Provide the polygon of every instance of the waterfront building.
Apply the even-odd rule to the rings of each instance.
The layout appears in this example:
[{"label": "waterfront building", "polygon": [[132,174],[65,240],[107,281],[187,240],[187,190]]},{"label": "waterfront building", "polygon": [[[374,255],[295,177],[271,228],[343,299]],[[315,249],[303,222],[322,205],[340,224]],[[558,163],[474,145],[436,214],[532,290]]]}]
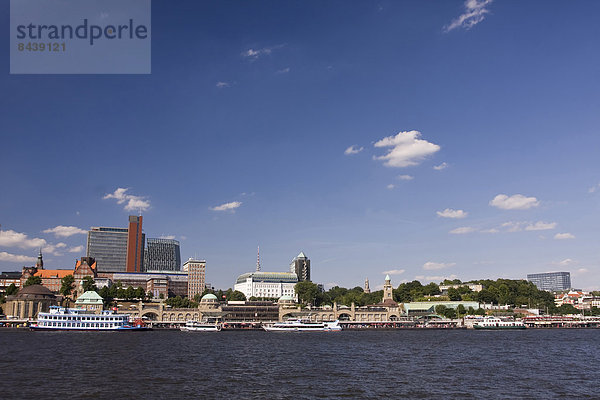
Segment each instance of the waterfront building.
[{"label": "waterfront building", "polygon": [[17,294],[6,297],[6,302],[3,306],[3,310],[5,314],[20,319],[36,318],[39,312],[45,312],[49,311],[50,306],[54,306],[59,305],[60,298],[51,292],[48,288],[41,285],[32,285],[21,288]]},{"label": "waterfront building", "polygon": [[146,242],[146,249],[144,253],[144,260],[143,267],[146,272],[167,271],[181,271],[180,243],[176,240],[156,238],[148,238]]},{"label": "waterfront building", "polygon": [[79,296],[75,302],[75,307],[86,310],[90,313],[101,314],[103,307],[103,298],[95,291],[87,291]]},{"label": "waterfront building", "polygon": [[560,291],[569,290],[571,286],[570,272],[550,272],[546,273],[527,274],[527,280],[535,284],[539,290],[552,291]]},{"label": "waterfront building", "polygon": [[307,281],[311,281],[310,269],[311,271],[310,263],[310,259],[301,251],[292,261],[290,265],[290,272],[297,275],[298,282]]},{"label": "waterfront building", "polygon": [[129,216],[129,228],[101,227],[93,227],[88,231],[86,256],[95,258],[100,271],[105,272],[139,272],[143,271],[143,256],[145,237],[142,231],[142,216]]},{"label": "waterfront building", "polygon": [[221,310],[223,315],[223,321],[227,323],[244,322],[268,322],[279,321],[279,306],[275,303],[267,301],[230,301],[225,305],[221,306]]},{"label": "waterfront building", "polygon": [[299,279],[295,272],[263,272],[258,271],[243,274],[238,277],[233,289],[244,293],[247,299],[251,297],[266,298],[278,298],[285,295],[296,297],[294,288]]},{"label": "waterfront building", "polygon": [[202,294],[206,288],[205,276],[206,262],[205,260],[197,260],[190,258],[183,264],[183,270],[188,273],[188,295],[191,299],[197,294]]}]

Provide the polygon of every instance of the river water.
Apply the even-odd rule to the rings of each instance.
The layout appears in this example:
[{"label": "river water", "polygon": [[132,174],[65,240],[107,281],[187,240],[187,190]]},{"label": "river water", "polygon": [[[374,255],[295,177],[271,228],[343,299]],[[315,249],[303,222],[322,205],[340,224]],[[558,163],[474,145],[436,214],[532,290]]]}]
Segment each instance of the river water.
[{"label": "river water", "polygon": [[0,398],[99,398],[103,399],[148,398],[246,399],[381,398],[388,397],[426,399],[540,398],[600,398],[600,329],[571,329],[507,331],[437,330],[348,331],[333,333],[287,333],[249,332],[187,333],[175,331],[129,332],[39,332],[4,329],[0,331]]}]

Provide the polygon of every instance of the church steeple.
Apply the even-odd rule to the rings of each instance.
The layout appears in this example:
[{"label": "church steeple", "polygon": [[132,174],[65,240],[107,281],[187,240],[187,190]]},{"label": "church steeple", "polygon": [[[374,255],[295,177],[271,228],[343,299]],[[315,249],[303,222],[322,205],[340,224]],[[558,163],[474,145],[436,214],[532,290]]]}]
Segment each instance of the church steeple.
[{"label": "church steeple", "polygon": [[42,250],[40,247],[39,252],[39,253],[36,264],[36,267],[40,269],[43,269],[43,261]]}]

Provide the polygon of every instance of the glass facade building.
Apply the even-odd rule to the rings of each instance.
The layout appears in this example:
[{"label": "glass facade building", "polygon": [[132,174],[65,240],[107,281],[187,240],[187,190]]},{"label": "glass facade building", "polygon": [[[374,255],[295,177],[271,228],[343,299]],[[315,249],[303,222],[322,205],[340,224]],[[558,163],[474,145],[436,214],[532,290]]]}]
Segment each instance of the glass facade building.
[{"label": "glass facade building", "polygon": [[558,291],[569,290],[571,287],[570,272],[551,272],[547,273],[527,274],[527,280],[535,284],[539,290],[553,291]]},{"label": "glass facade building", "polygon": [[310,264],[310,260],[302,251],[298,256],[293,259],[290,265],[290,272],[295,273],[297,276],[299,282],[306,281],[311,281],[310,272],[311,268]]},{"label": "glass facade building", "polygon": [[[86,256],[95,258],[99,272],[127,272],[129,229],[125,228],[99,227],[93,227],[88,232]],[[141,246],[139,258],[142,269],[143,267],[143,254],[142,250],[145,239],[145,234],[141,233]],[[132,248],[135,252],[137,246]]]},{"label": "glass facade building", "polygon": [[144,264],[144,271],[181,271],[180,243],[178,241],[170,239],[148,238],[146,244],[147,246],[145,251]]}]

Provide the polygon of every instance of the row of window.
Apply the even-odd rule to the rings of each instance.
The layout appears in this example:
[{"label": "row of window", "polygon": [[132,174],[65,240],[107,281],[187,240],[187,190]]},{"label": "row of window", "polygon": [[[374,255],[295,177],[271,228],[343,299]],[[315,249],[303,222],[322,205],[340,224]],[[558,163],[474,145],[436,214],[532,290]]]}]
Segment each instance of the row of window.
[{"label": "row of window", "polygon": [[93,323],[71,322],[58,322],[42,321],[40,326],[53,327],[78,328],[115,328],[123,325],[123,323]]},{"label": "row of window", "polygon": [[85,316],[69,316],[51,315],[46,316],[39,316],[43,319],[50,320],[59,320],[63,321],[67,320],[72,321],[121,321],[125,319],[125,316],[121,317],[107,317]]}]

